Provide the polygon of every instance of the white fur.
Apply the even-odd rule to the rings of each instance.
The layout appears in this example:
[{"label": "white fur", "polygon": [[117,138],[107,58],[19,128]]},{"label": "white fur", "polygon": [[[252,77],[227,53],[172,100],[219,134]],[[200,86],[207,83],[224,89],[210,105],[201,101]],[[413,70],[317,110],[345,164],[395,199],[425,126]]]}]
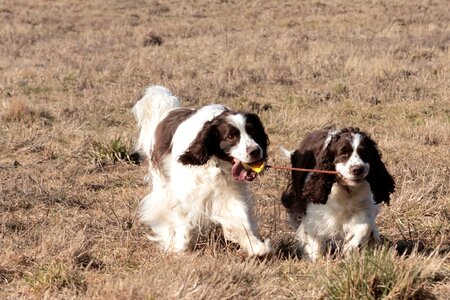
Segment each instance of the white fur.
[{"label": "white fur", "polygon": [[[375,220],[378,213],[379,209],[373,198],[369,184],[366,180],[354,181],[354,177],[350,171],[350,167],[355,166],[364,166],[364,177],[369,173],[369,165],[360,158],[356,150],[361,140],[361,134],[354,134],[352,142],[353,151],[348,160],[344,163],[340,163],[336,164],[336,168],[342,179],[347,183],[345,187],[338,183],[334,183],[333,185],[326,204],[317,204],[309,203],[296,233],[297,237],[300,242],[302,252],[305,259],[313,261],[317,259],[323,253],[326,241],[334,240],[343,242],[343,253],[346,254],[367,244],[371,237],[377,242],[381,241],[378,229]],[[330,140],[326,139],[324,149],[328,146]],[[306,181],[310,179],[306,177]]]},{"label": "white fur", "polygon": [[325,141],[324,140],[324,144],[323,149],[326,149],[330,143],[333,137],[334,137],[340,133],[340,130],[330,130],[328,133],[328,135]]},{"label": "white fur", "polygon": [[357,179],[350,171],[352,167],[363,167],[364,173],[359,176],[366,177],[369,172],[370,168],[369,164],[361,159],[357,152],[357,148],[361,141],[361,134],[352,134],[353,138],[352,141],[352,145],[353,151],[351,155],[348,160],[342,163],[337,163],[335,167],[338,172],[343,178],[347,180],[347,184],[352,184],[352,181]]},{"label": "white fur", "polygon": [[291,151],[287,149],[280,145],[279,144],[279,148],[283,158],[290,159],[291,159],[292,155],[293,155],[294,151]]},{"label": "white fur", "polygon": [[175,157],[175,163],[179,156],[183,154],[190,145],[191,143],[196,137],[198,133],[202,128],[205,122],[209,121],[224,112],[227,108],[222,105],[213,104],[215,105],[211,105],[205,106],[198,110],[195,115],[182,122],[176,131],[173,138],[172,153]]},{"label": "white fur", "polygon": [[[249,136],[245,129],[245,125],[246,123],[245,119],[243,115],[229,115],[228,118],[229,122],[240,131],[239,143],[231,149],[231,156],[238,159],[240,161],[249,163],[253,161],[262,159],[262,150],[260,146]],[[249,151],[246,149],[259,149],[260,153],[260,157],[258,158],[249,156]]]},{"label": "white fur", "polygon": [[[239,243],[244,250],[251,256],[263,256],[271,253],[272,249],[268,240],[262,242],[257,236],[257,227],[252,214],[253,202],[247,187],[247,183],[233,180],[231,174],[231,164],[221,160],[214,156],[204,165],[198,166],[182,165],[177,159],[186,151],[205,123],[222,113],[226,108],[220,105],[210,105],[202,108],[180,124],[173,137],[172,152],[164,158],[162,166],[165,172],[159,172],[150,166],[153,190],[141,201],[140,212],[141,220],[151,226],[153,233],[151,239],[159,243],[164,251],[177,252],[188,250],[193,248],[201,231],[211,223],[221,224],[226,239]],[[170,109],[176,107],[178,103],[168,90],[158,87],[150,87],[144,97],[137,103],[133,109],[141,129],[137,145],[150,155],[153,143],[154,130]]]},{"label": "white fur", "polygon": [[134,106],[132,110],[137,121],[140,132],[138,140],[135,146],[135,149],[140,151],[147,156],[150,156],[153,147],[154,139],[154,133],[157,125],[164,117],[167,112],[172,109],[180,106],[179,100],[167,89],[161,86],[152,86],[147,88],[145,95]]},{"label": "white fur", "polygon": [[326,205],[318,204],[308,204],[306,213],[303,218],[300,226],[297,230],[297,236],[301,243],[302,249],[305,259],[314,261],[321,255],[324,250],[324,243],[330,239],[334,240],[343,241],[343,252],[348,253],[353,250],[365,245],[369,240],[371,236],[378,242],[380,238],[375,219],[378,213],[378,207],[372,198],[369,185],[366,181],[362,181],[358,186],[352,187],[350,193],[336,182],[333,186]]}]

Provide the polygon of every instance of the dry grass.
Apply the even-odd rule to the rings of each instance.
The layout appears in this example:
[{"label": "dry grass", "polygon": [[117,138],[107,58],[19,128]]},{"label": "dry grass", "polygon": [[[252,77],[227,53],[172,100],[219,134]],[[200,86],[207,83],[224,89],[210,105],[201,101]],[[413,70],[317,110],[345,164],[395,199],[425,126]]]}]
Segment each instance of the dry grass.
[{"label": "dry grass", "polygon": [[[202,244],[196,252],[177,256],[164,255],[144,237],[149,231],[136,219],[136,206],[148,189],[143,182],[145,168],[129,163],[124,155],[137,134],[130,109],[149,84],[164,84],[181,98],[185,105],[196,107],[213,102],[258,112],[263,120],[271,138],[271,163],[285,164],[276,147],[280,144],[292,149],[306,132],[325,126],[357,126],[369,132],[377,140],[398,187],[390,206],[383,206],[377,221],[382,234],[403,253],[419,248],[413,259],[395,257],[386,261],[400,276],[391,280],[393,291],[406,285],[411,288],[385,297],[407,299],[418,296],[445,300],[450,292],[449,252],[450,168],[450,76],[448,6],[445,1],[338,1],[202,1],[198,2],[114,1],[65,1],[0,1],[0,290],[0,298],[89,298],[104,299],[193,298],[283,299],[332,297],[327,289],[338,271],[340,281],[358,285],[358,277],[341,272],[343,267],[355,273],[365,260],[358,256],[353,260],[325,259],[313,265],[286,254],[292,245],[292,229],[287,226],[285,213],[278,200],[286,182],[286,173],[270,171],[252,184],[261,236],[271,238],[280,251],[280,256],[264,262],[245,259],[239,250],[216,239]],[[380,261],[385,257],[375,253],[372,261]],[[428,258],[429,253],[436,250],[435,256]]]},{"label": "dry grass", "polygon": [[421,299],[432,298],[435,296],[425,287],[431,282],[442,279],[442,275],[439,271],[447,257],[439,259],[434,253],[428,257],[417,254],[417,248],[410,256],[398,258],[396,252],[391,249],[383,248],[381,249],[369,250],[361,255],[355,255],[344,260],[328,275],[324,294],[324,298],[331,299]]}]

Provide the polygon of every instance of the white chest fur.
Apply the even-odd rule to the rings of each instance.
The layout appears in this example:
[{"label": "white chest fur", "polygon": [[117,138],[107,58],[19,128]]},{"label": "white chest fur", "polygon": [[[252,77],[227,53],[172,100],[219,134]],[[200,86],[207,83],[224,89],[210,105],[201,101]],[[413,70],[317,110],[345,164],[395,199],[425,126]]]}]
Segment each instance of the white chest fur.
[{"label": "white chest fur", "polygon": [[320,204],[309,204],[302,222],[304,229],[310,234],[324,238],[344,238],[351,229],[351,225],[355,223],[363,222],[369,219],[375,218],[378,212],[378,206],[374,203],[369,184],[365,180],[357,186],[351,187],[343,187],[336,183],[333,186],[326,205]]}]

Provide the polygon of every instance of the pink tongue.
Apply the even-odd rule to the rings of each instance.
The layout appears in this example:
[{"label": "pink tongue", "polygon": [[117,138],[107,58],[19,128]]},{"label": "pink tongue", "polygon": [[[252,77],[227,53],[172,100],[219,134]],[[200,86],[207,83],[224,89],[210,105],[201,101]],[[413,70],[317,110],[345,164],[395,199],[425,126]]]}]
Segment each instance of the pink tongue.
[{"label": "pink tongue", "polygon": [[233,162],[234,163],[232,167],[232,175],[235,180],[244,181],[246,180],[249,181],[253,180],[255,177],[252,173],[246,170],[243,166],[240,161],[235,159]]},{"label": "pink tongue", "polygon": [[241,171],[239,175],[239,179],[237,180],[245,181],[243,180],[248,180],[248,175],[247,177],[248,171],[244,169],[242,170]]}]

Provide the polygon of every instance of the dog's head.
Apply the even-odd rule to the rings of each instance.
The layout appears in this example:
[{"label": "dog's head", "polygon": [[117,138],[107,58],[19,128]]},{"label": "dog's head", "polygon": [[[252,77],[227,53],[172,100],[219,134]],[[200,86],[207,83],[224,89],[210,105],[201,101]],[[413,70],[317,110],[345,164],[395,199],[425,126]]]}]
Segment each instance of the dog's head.
[{"label": "dog's head", "polygon": [[267,158],[267,149],[269,142],[268,137],[258,116],[252,113],[225,111],[220,115],[205,123],[202,129],[186,151],[180,156],[178,161],[185,165],[203,165],[213,156],[230,163],[231,165],[231,173],[234,179],[239,180],[251,181],[256,178],[256,173],[245,169],[241,163],[253,163],[265,161]]},{"label": "dog's head", "polygon": [[362,181],[367,181],[370,185],[373,196],[376,203],[384,202],[389,203],[390,195],[395,190],[395,184],[393,179],[387,170],[381,158],[381,155],[375,142],[369,135],[356,128],[349,127],[338,131],[329,131],[321,149],[316,149],[316,168],[328,170],[337,170],[338,176],[331,175],[315,174],[310,177],[305,193],[308,195],[310,201],[320,203],[326,203],[329,194],[333,183],[337,181],[339,184],[350,187],[358,186]]}]

